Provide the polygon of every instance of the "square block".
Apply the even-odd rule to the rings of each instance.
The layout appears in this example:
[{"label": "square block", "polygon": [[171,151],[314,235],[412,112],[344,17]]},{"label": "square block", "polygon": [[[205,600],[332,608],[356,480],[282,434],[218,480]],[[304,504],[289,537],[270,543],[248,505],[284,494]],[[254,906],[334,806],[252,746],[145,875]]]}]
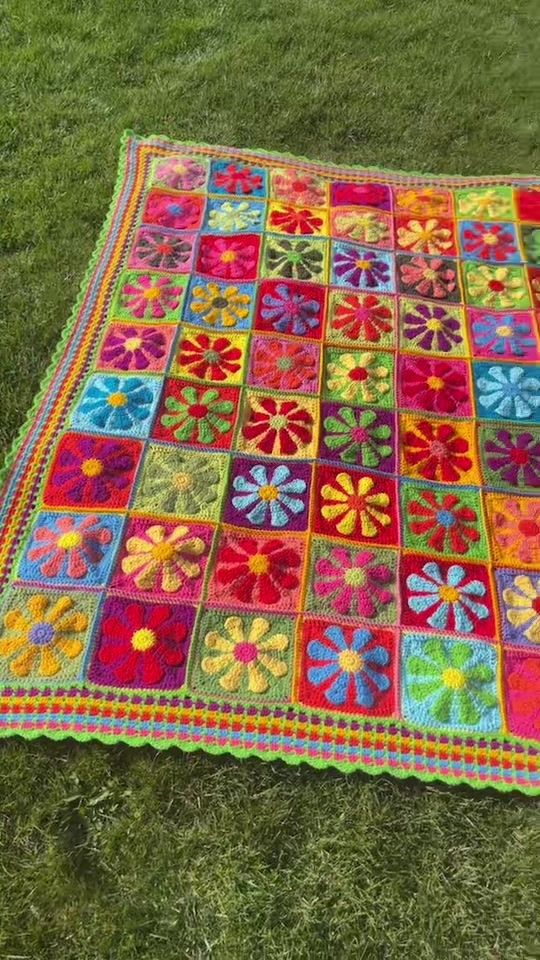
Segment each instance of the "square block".
[{"label": "square block", "polygon": [[262,168],[234,160],[216,160],[211,162],[211,170],[208,191],[212,193],[240,196],[262,197],[267,195],[268,190],[267,181],[267,172]]},{"label": "square block", "polygon": [[395,290],[394,261],[392,254],[381,250],[374,250],[354,244],[341,241],[332,241],[332,261],[331,282],[337,286],[345,287],[355,290],[362,290],[385,293],[390,293]]},{"label": "square block", "polygon": [[257,279],[260,253],[261,239],[258,234],[236,234],[234,235],[202,235],[199,242],[198,252],[196,262],[196,270],[201,273],[215,278],[221,281],[239,282]]},{"label": "square block", "polygon": [[305,531],[308,526],[312,468],[310,464],[301,462],[281,463],[262,462],[244,457],[235,457],[233,461],[223,516],[223,520],[228,524],[256,529],[266,529],[290,531]]},{"label": "square block", "polygon": [[149,435],[160,394],[162,382],[161,378],[149,377],[114,376],[103,374],[98,374],[88,378],[71,417],[71,423],[76,429],[99,432],[121,436],[145,437]]},{"label": "square block", "polygon": [[355,293],[338,289],[330,292],[326,337],[329,342],[342,343],[354,346],[381,347],[392,347],[395,341],[396,315],[396,297],[370,293]]},{"label": "square block", "polygon": [[402,468],[403,475],[419,479],[448,483],[470,484],[477,485],[481,482],[477,459],[474,426],[472,421],[446,420],[429,420],[406,414],[401,416]]},{"label": "square block", "polygon": [[145,270],[156,270],[177,273],[189,273],[192,268],[197,233],[185,233],[179,234],[173,231],[146,227],[142,227],[138,232],[132,246],[128,262],[128,267]]},{"label": "square block", "polygon": [[496,616],[489,573],[485,565],[473,563],[467,560],[456,561],[439,559],[433,561],[420,554],[404,554],[401,558],[401,595],[402,601],[401,620],[404,625],[441,631],[453,631],[457,633],[492,639],[497,637]]},{"label": "square block", "polygon": [[417,255],[396,254],[396,278],[397,288],[399,292],[413,296],[430,298],[440,302],[457,303],[462,301],[462,295],[457,261],[448,258]]},{"label": "square block", "polygon": [[540,567],[540,502],[537,498],[515,496],[508,494],[485,493],[484,498],[488,529],[490,533],[493,556],[496,562],[509,566],[519,566],[536,568]]},{"label": "square block", "polygon": [[181,275],[167,276],[157,273],[124,272],[119,277],[109,311],[110,317],[135,321],[176,323],[179,319],[187,287],[187,277]]},{"label": "square block", "polygon": [[534,188],[519,187],[515,189],[514,193],[518,216],[519,220],[534,223],[540,224],[540,192]]},{"label": "square block", "polygon": [[179,154],[154,160],[152,167],[150,182],[162,187],[180,191],[189,191],[204,190],[208,178],[209,162],[202,158]]},{"label": "square block", "polygon": [[462,255],[465,259],[501,264],[508,263],[519,263],[521,259],[516,229],[513,224],[502,222],[498,223],[467,220],[461,222],[459,226],[460,238],[460,247]]},{"label": "square block", "polygon": [[176,353],[171,369],[171,374],[190,379],[214,383],[226,383],[231,385],[242,383],[244,367],[248,346],[246,337],[241,334],[227,333],[212,333],[200,332],[185,327],[176,349]]},{"label": "square block", "polygon": [[205,207],[205,196],[187,193],[172,193],[153,188],[148,193],[142,216],[142,223],[175,230],[188,230],[195,231],[199,229],[202,223]]},{"label": "square block", "polygon": [[166,599],[182,601],[195,601],[200,598],[204,583],[205,572],[213,540],[214,528],[206,524],[171,521],[158,521],[152,517],[131,517],[125,529],[123,540],[111,586],[141,600]]},{"label": "square block", "polygon": [[515,312],[494,313],[470,308],[467,312],[473,356],[511,360],[518,358],[529,360],[540,360],[540,345],[537,326],[533,312]]},{"label": "square block", "polygon": [[397,551],[378,547],[373,549],[365,547],[356,548],[319,538],[313,538],[311,550],[309,582],[309,598],[307,605],[309,611],[329,617],[352,617],[378,624],[395,624],[397,620],[397,570],[398,556]]},{"label": "square block", "polygon": [[158,439],[185,444],[199,448],[229,449],[233,439],[240,392],[238,388],[198,384],[188,381],[172,378],[167,380],[159,411],[154,427],[153,436]]},{"label": "square block", "polygon": [[292,204],[272,202],[269,205],[266,229],[271,232],[289,235],[328,235],[329,229],[327,211],[318,207],[293,206]]},{"label": "square block", "polygon": [[516,492],[529,490],[535,492],[540,488],[540,429],[526,426],[496,425],[480,424],[478,429],[479,437],[479,448],[482,461],[484,480],[486,484],[501,487]]},{"label": "square block", "polygon": [[240,421],[241,425],[237,438],[237,448],[255,456],[262,454],[282,458],[310,458],[315,456],[318,434],[318,405],[316,400],[302,396],[283,395],[279,397],[270,396],[254,391],[245,391],[243,399],[243,408]]},{"label": "square block", "polygon": [[526,366],[504,363],[474,362],[473,373],[478,416],[484,419],[503,420],[518,422],[540,422],[540,368],[534,365]]},{"label": "square block", "polygon": [[430,411],[444,416],[452,413],[459,417],[473,417],[472,393],[469,372],[469,364],[465,361],[433,357],[400,355],[397,382],[399,386],[399,405],[405,409]]},{"label": "square block", "polygon": [[507,649],[503,651],[504,667],[504,687],[508,728],[514,736],[537,740],[540,733],[540,700],[537,693],[540,688],[540,656],[536,655],[531,651],[524,651]]},{"label": "square block", "polygon": [[531,264],[536,265],[540,264],[540,226],[522,226],[520,229],[521,240],[525,255],[525,259]]},{"label": "square block", "polygon": [[309,707],[363,716],[388,717],[397,713],[398,684],[396,675],[397,639],[394,631],[380,628],[337,624],[330,620],[304,620],[300,640],[300,678],[298,694],[299,701]]},{"label": "square block", "polygon": [[513,191],[511,187],[498,187],[478,188],[474,187],[467,189],[457,190],[455,194],[457,209],[457,217],[495,221],[502,220],[506,221],[514,219]]},{"label": "square block", "polygon": [[103,605],[100,622],[96,630],[94,647],[89,670],[89,680],[96,685],[114,688],[165,691],[179,690],[184,684],[187,656],[195,618],[195,608],[187,605],[140,602],[116,596],[108,596]]},{"label": "square block", "polygon": [[277,168],[272,169],[270,173],[270,196],[275,200],[285,203],[292,203],[299,206],[316,207],[324,207],[328,202],[328,182],[315,174],[309,173],[290,167],[285,169]]},{"label": "square block", "polygon": [[437,217],[452,218],[454,213],[452,193],[435,186],[420,186],[416,187],[393,187],[394,213],[399,214],[406,214],[422,218]]},{"label": "square block", "polygon": [[23,580],[34,581],[48,586],[65,585],[71,588],[103,586],[107,582],[114,560],[122,529],[123,519],[117,515],[103,514],[57,513],[42,511],[37,515],[18,569],[18,577]]},{"label": "square block", "polygon": [[198,624],[189,664],[189,688],[213,700],[230,700],[231,696],[244,702],[277,703],[290,702],[294,673],[293,665],[294,649],[294,622],[292,618],[264,611],[262,615],[244,611],[239,616],[238,611],[215,610],[206,609]]},{"label": "square block", "polygon": [[313,237],[308,239],[290,238],[274,234],[267,234],[264,245],[261,269],[261,276],[325,283],[327,279],[328,265],[328,240],[318,237]]},{"label": "square block", "polygon": [[378,407],[391,408],[394,404],[394,355],[389,352],[383,352],[342,350],[335,348],[327,348],[325,352],[324,395],[328,400],[365,405],[372,404]]},{"label": "square block", "polygon": [[377,410],[346,406],[334,403],[323,403],[322,408],[319,458],[341,464],[358,466],[394,474],[396,466],[396,418],[394,412],[389,410]]},{"label": "square block", "polygon": [[123,510],[128,503],[143,448],[142,442],[124,438],[107,438],[69,432],[61,437],[52,460],[43,495],[44,504],[53,507],[75,507],[97,510]]},{"label": "square block", "polygon": [[431,555],[464,557],[468,559],[489,561],[490,553],[482,515],[480,492],[472,489],[458,488],[457,492],[449,492],[448,488],[425,483],[405,481],[401,485],[400,500],[404,546]]},{"label": "square block", "polygon": [[299,610],[306,552],[306,539],[291,534],[286,536],[257,534],[245,531],[222,530],[218,541],[214,564],[207,588],[206,603],[210,605],[229,606],[258,610],[293,612]]},{"label": "square block", "polygon": [[427,728],[466,730],[480,733],[500,730],[502,725],[501,709],[498,690],[498,652],[492,645],[478,642],[467,642],[450,637],[433,637],[420,633],[406,633],[402,641],[402,671],[401,682],[403,715],[408,720]]},{"label": "square block", "polygon": [[219,234],[231,234],[260,233],[264,228],[266,204],[261,201],[221,199],[213,198],[208,201],[204,224],[204,231]]},{"label": "square block", "polygon": [[391,215],[372,208],[364,208],[353,206],[339,206],[331,211],[331,234],[334,238],[358,243],[383,249],[391,249],[393,245],[393,231]]},{"label": "square block", "polygon": [[105,331],[96,365],[97,369],[142,373],[162,373],[167,366],[169,355],[177,329],[175,325],[160,325],[156,327],[121,323],[112,323],[107,326]]},{"label": "square block", "polygon": [[208,329],[240,332],[248,330],[252,323],[255,305],[256,289],[255,284],[242,284],[234,282],[218,282],[195,276],[191,280],[182,319],[187,323]]},{"label": "square block", "polygon": [[352,206],[367,207],[385,211],[391,211],[391,189],[387,186],[376,182],[354,183],[343,181],[334,181],[331,185],[331,203],[333,207]]},{"label": "square block", "polygon": [[433,256],[457,256],[457,250],[453,220],[436,217],[420,219],[406,215],[400,215],[395,218],[395,241],[397,249],[417,254],[427,254]]},{"label": "square block", "polygon": [[495,571],[501,614],[503,642],[510,645],[538,649],[540,642],[540,575],[538,571],[501,568]]},{"label": "square block", "polygon": [[529,285],[532,303],[534,308],[536,309],[540,308],[540,267],[532,267],[527,265],[526,270],[528,283]]},{"label": "square block", "polygon": [[284,334],[305,338],[318,339],[322,337],[326,307],[326,288],[319,284],[289,281],[264,280],[260,283],[255,322],[255,328],[267,332]]},{"label": "square block", "polygon": [[375,545],[397,545],[399,541],[399,526],[397,514],[397,497],[395,481],[387,476],[380,476],[348,468],[346,472],[337,468],[325,465],[317,465],[315,477],[316,493],[311,527],[315,532],[337,538],[343,538],[352,542],[366,542]]},{"label": "square block", "polygon": [[0,618],[0,683],[3,687],[28,688],[56,688],[69,687],[80,680],[97,606],[97,598],[88,593],[23,587],[12,589],[6,593]]},{"label": "square block", "polygon": [[320,372],[320,355],[321,349],[318,344],[304,340],[303,342],[264,336],[252,337],[251,346],[251,359],[248,382],[259,387],[273,390],[290,391],[312,394],[318,392]]},{"label": "square block", "polygon": [[150,515],[192,519],[200,521],[218,521],[221,515],[223,493],[226,485],[229,462],[229,455],[212,452],[207,453],[196,450],[186,450],[166,445],[150,443],[147,448],[132,507],[132,511]]},{"label": "square block", "polygon": [[420,300],[400,298],[398,308],[399,314],[400,344],[402,348],[425,354],[445,356],[464,356],[468,354],[466,327],[462,308],[452,305],[443,305]]},{"label": "square block", "polygon": [[524,266],[499,266],[491,264],[482,264],[466,261],[463,264],[465,297],[468,304],[479,307],[499,310],[516,309],[526,309],[532,306]]}]

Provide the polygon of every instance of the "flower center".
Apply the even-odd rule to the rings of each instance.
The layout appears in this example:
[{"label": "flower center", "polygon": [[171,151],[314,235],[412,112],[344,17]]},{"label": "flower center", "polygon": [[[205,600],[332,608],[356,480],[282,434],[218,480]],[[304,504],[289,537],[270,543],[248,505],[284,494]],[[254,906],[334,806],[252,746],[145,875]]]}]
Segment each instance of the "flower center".
[{"label": "flower center", "polygon": [[286,259],[293,264],[297,264],[302,262],[302,254],[296,251],[288,251],[286,255]]},{"label": "flower center", "polygon": [[270,562],[267,556],[256,554],[250,558],[248,562],[249,571],[257,576],[267,574],[270,566]]},{"label": "flower center", "polygon": [[193,480],[192,476],[188,473],[184,472],[180,472],[175,475],[174,480],[174,484],[177,489],[182,492],[185,492],[193,488]]},{"label": "flower center", "polygon": [[447,451],[444,443],[438,440],[436,440],[430,443],[430,453],[436,457],[440,459],[445,458]]},{"label": "flower center", "polygon": [[227,250],[221,253],[220,259],[222,263],[232,263],[236,261],[238,257],[237,252],[233,250]]},{"label": "flower center", "polygon": [[437,332],[443,329],[443,324],[441,320],[436,318],[430,318],[426,323],[426,328],[431,331]]},{"label": "flower center", "polygon": [[497,244],[499,240],[498,236],[494,232],[489,232],[484,235],[484,243],[490,246],[493,246]]},{"label": "flower center", "polygon": [[355,673],[360,672],[363,668],[363,659],[358,652],[351,650],[345,650],[340,652],[338,659],[342,671],[349,673]]},{"label": "flower center", "polygon": [[446,528],[450,528],[455,524],[456,520],[453,514],[450,511],[442,509],[437,514],[437,519],[440,524]]},{"label": "flower center", "polygon": [[274,485],[265,485],[260,487],[259,491],[259,495],[262,500],[267,501],[272,501],[278,499],[279,495],[279,489]]},{"label": "flower center", "polygon": [[176,551],[174,545],[167,542],[159,543],[152,547],[151,554],[158,562],[163,563],[171,561],[174,556]]},{"label": "flower center", "polygon": [[142,628],[135,631],[131,638],[131,644],[134,650],[142,652],[149,650],[157,644],[157,637],[154,631],[148,628]]},{"label": "flower center", "polygon": [[435,376],[430,376],[427,381],[427,385],[433,390],[438,391],[444,388],[445,384],[443,378]]},{"label": "flower center", "polygon": [[288,357],[280,357],[277,362],[277,366],[279,371],[284,372],[290,371],[294,366],[294,362],[292,358]]},{"label": "flower center", "polygon": [[533,610],[539,615],[540,615],[540,596],[538,596],[532,601],[531,605]]},{"label": "flower center", "polygon": [[355,264],[356,268],[360,270],[366,270],[370,267],[371,263],[369,260],[365,259],[356,259]]},{"label": "flower center", "polygon": [[211,301],[211,305],[215,308],[220,310],[224,309],[228,307],[228,301],[225,297],[217,296]]},{"label": "flower center", "polygon": [[29,640],[33,645],[40,646],[45,646],[51,644],[55,637],[55,631],[52,625],[47,622],[40,622],[33,625],[29,633]]},{"label": "flower center", "polygon": [[143,295],[144,299],[151,301],[154,300],[159,299],[160,295],[160,291],[158,287],[151,287],[144,291]]},{"label": "flower center", "polygon": [[442,681],[445,686],[455,691],[461,690],[466,686],[467,682],[466,678],[462,671],[456,668],[450,667],[444,670],[442,674]]},{"label": "flower center", "polygon": [[365,367],[358,366],[350,370],[348,375],[351,380],[360,382],[365,381],[368,377],[368,372]]},{"label": "flower center", "polygon": [[171,244],[165,243],[157,244],[156,248],[157,252],[162,255],[169,255],[173,253],[173,248]]},{"label": "flower center", "polygon": [[488,288],[493,292],[500,293],[505,290],[505,284],[499,280],[493,279],[488,282]]},{"label": "flower center", "polygon": [[206,417],[209,411],[207,406],[203,404],[193,404],[188,407],[188,414],[195,419],[202,419]]},{"label": "flower center", "polygon": [[269,421],[269,424],[273,429],[278,430],[286,428],[288,423],[286,415],[278,414],[271,417]]},{"label": "flower center", "polygon": [[104,467],[102,461],[96,458],[90,458],[83,461],[81,465],[81,472],[87,477],[91,478],[99,476],[103,473]]},{"label": "flower center", "polygon": [[506,325],[502,325],[497,327],[495,331],[498,336],[503,337],[511,337],[513,333],[513,329],[510,325]]},{"label": "flower center", "polygon": [[439,594],[442,601],[448,603],[454,603],[458,601],[460,596],[459,590],[452,586],[444,585],[439,588]]},{"label": "flower center", "polygon": [[220,359],[221,359],[220,355],[218,351],[211,349],[209,349],[204,352],[203,356],[206,362],[212,365],[219,363]]},{"label": "flower center", "polygon": [[143,341],[141,337],[135,337],[131,337],[126,339],[124,343],[125,348],[130,351],[134,351],[138,349],[142,346]]},{"label": "flower center", "polygon": [[366,584],[367,578],[366,572],[360,568],[351,568],[345,571],[344,577],[345,583],[349,586],[362,587]]},{"label": "flower center", "polygon": [[184,209],[182,205],[178,203],[174,203],[169,206],[169,212],[176,216],[180,216],[184,213]]},{"label": "flower center", "polygon": [[293,192],[298,193],[304,192],[306,188],[306,182],[301,180],[292,180],[290,186],[290,188]]},{"label": "flower center", "polygon": [[540,533],[540,525],[533,520],[529,519],[523,519],[518,525],[518,531],[526,537],[537,537]]},{"label": "flower center", "polygon": [[122,392],[116,392],[109,395],[107,403],[114,408],[119,408],[124,406],[128,403],[128,399],[126,394]]},{"label": "flower center", "polygon": [[518,465],[526,465],[529,461],[529,454],[527,450],[520,448],[513,448],[510,454],[510,457],[513,462]]},{"label": "flower center", "polygon": [[237,643],[234,649],[234,658],[244,664],[248,664],[257,659],[258,651],[255,644],[247,642]]},{"label": "flower center", "polygon": [[58,548],[65,550],[71,550],[79,547],[83,540],[82,534],[76,531],[68,532],[60,536],[57,541]]}]

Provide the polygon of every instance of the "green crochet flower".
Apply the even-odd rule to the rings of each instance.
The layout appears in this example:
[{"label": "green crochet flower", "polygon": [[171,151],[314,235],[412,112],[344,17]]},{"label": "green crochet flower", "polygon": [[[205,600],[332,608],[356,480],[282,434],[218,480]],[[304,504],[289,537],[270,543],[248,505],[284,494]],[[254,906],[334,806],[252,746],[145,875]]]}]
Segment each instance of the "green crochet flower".
[{"label": "green crochet flower", "polygon": [[234,412],[234,403],[229,400],[222,400],[220,391],[214,389],[198,388],[194,386],[186,386],[180,392],[180,397],[168,396],[165,401],[165,407],[170,412],[161,416],[161,423],[166,427],[171,428],[177,440],[184,442],[193,441],[210,446],[218,435],[224,435],[232,429],[232,421],[226,418]]},{"label": "green crochet flower", "polygon": [[228,458],[218,454],[208,455],[201,452],[193,453],[172,448],[153,445],[149,448],[145,461],[140,484],[135,498],[134,509],[142,511],[187,518],[214,519],[219,515],[221,491],[226,474]]},{"label": "green crochet flower", "polygon": [[380,423],[377,413],[371,410],[360,411],[344,406],[339,409],[336,414],[326,417],[324,421],[324,442],[329,450],[337,452],[339,459],[345,463],[353,463],[368,467],[377,468],[382,460],[392,456],[392,446],[387,442],[391,437],[391,429],[389,425]]}]

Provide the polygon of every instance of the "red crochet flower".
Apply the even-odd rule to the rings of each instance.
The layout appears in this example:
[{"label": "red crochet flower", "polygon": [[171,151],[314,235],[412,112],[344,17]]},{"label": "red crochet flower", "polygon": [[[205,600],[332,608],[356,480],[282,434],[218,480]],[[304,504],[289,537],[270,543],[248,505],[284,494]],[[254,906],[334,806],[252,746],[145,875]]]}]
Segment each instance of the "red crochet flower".
[{"label": "red crochet flower", "polygon": [[212,337],[206,334],[199,334],[191,338],[187,337],[182,342],[177,358],[177,365],[182,367],[193,376],[202,380],[221,382],[240,370],[242,353],[238,347],[232,345],[231,341],[225,337]]},{"label": "red crochet flower", "polygon": [[392,333],[392,311],[379,297],[373,294],[350,294],[345,296],[336,304],[332,321],[332,330],[340,332],[351,341],[361,340],[370,343],[377,343],[384,334]]},{"label": "red crochet flower", "polygon": [[315,392],[317,388],[318,368],[318,348],[314,345],[282,340],[261,338],[254,341],[252,349],[251,372],[251,382],[269,389],[282,390],[299,390]]},{"label": "red crochet flower", "polygon": [[244,603],[275,605],[280,601],[285,605],[291,605],[287,601],[287,595],[299,587],[299,569],[302,561],[298,550],[291,546],[291,541],[283,541],[278,539],[266,540],[258,540],[254,538],[230,538],[219,552],[216,569],[216,582],[227,587],[231,596]]},{"label": "red crochet flower", "polygon": [[223,279],[247,280],[256,278],[260,243],[260,238],[253,235],[246,235],[239,237],[221,237],[209,236],[201,238],[197,263],[197,270],[204,273]]},{"label": "red crochet flower", "polygon": [[415,473],[426,479],[447,482],[453,482],[459,480],[462,474],[470,470],[473,464],[469,454],[469,445],[466,439],[458,434],[454,426],[448,423],[433,423],[424,420],[416,423],[413,430],[409,430],[405,433],[404,444],[404,453],[407,464],[414,468]]},{"label": "red crochet flower", "polygon": [[222,169],[216,171],[214,175],[214,180],[215,186],[226,191],[231,194],[250,194],[263,187],[263,179],[261,175],[255,172],[248,166],[239,165],[231,162]]},{"label": "red crochet flower", "polygon": [[417,499],[410,502],[407,509],[410,516],[416,518],[409,521],[410,531],[420,537],[430,533],[427,543],[435,551],[463,554],[467,553],[471,545],[480,541],[480,534],[478,530],[479,517],[471,507],[461,501],[459,497],[453,494],[438,494],[428,489],[420,492]]},{"label": "red crochet flower", "polygon": [[540,688],[540,658],[531,656],[510,659],[507,667],[510,714],[509,720],[511,730],[515,733],[537,739],[540,735],[540,699],[538,695]]},{"label": "red crochet flower", "polygon": [[115,439],[90,436],[74,433],[67,433],[60,439],[44,494],[44,502],[51,506],[101,507],[107,505],[115,507],[126,507],[142,447],[140,442],[124,438]]},{"label": "red crochet flower", "polygon": [[287,206],[281,211],[273,210],[270,215],[270,228],[280,230],[288,234],[301,234],[303,235],[315,233],[323,227],[323,219],[314,211],[307,208],[298,209],[292,206]]},{"label": "red crochet flower", "polygon": [[204,209],[204,200],[200,197],[191,195],[169,194],[152,189],[149,193],[143,217],[144,222],[178,230],[196,229],[201,225]]},{"label": "red crochet flower", "polygon": [[291,400],[280,400],[269,397],[261,398],[252,397],[250,402],[251,406],[249,418],[243,429],[243,435],[248,440],[253,440],[258,450],[268,454],[294,454],[302,446],[308,445],[312,441],[313,427],[313,419],[310,412]]},{"label": "red crochet flower", "polygon": [[400,375],[400,381],[403,406],[419,408],[445,414],[453,413],[465,415],[465,408],[469,406],[469,392],[466,374],[461,364],[457,364],[446,361],[419,357],[415,358],[403,357]]},{"label": "red crochet flower", "polygon": [[[178,618],[175,608],[168,606],[150,606],[111,599],[102,622],[97,659],[98,663],[110,677],[110,683],[132,686],[149,687],[161,685],[165,679],[175,677],[177,685],[181,685],[178,670],[186,661],[184,646],[188,630]],[[102,672],[99,679],[103,682]]]},{"label": "red crochet flower", "polygon": [[506,224],[498,224],[474,223],[463,230],[462,240],[465,252],[483,260],[504,262],[515,254],[517,250],[513,233]]}]

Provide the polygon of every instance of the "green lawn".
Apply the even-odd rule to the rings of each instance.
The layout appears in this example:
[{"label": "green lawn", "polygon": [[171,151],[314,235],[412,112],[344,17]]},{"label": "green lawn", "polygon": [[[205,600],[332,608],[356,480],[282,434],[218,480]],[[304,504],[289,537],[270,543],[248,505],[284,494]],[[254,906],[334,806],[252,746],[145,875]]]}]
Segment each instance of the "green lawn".
[{"label": "green lawn", "polygon": [[[120,133],[125,127],[187,139],[288,151],[316,158],[439,172],[481,173],[540,172],[540,122],[538,108],[539,11],[529,0],[178,0],[13,0],[0,5],[0,130],[4,202],[0,226],[2,305],[0,315],[0,445],[6,448],[22,422],[70,310],[107,209],[115,177]],[[538,818],[532,804],[522,798],[352,776],[172,752],[13,740],[0,744],[0,958],[14,960],[339,960],[522,960],[538,955]]]}]

